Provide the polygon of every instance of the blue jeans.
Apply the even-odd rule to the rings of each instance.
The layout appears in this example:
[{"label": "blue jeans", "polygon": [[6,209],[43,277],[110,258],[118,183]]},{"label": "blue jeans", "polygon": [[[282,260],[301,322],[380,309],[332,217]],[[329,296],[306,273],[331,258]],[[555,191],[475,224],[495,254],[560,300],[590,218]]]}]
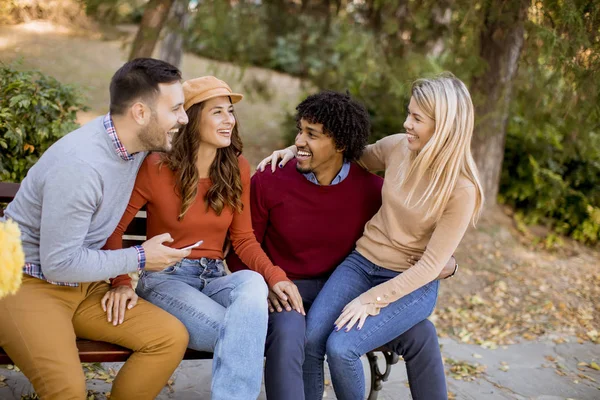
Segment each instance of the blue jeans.
[{"label": "blue jeans", "polygon": [[263,357],[268,318],[267,297],[268,289],[261,274],[246,270],[227,275],[222,260],[202,258],[197,260],[185,259],[173,266],[159,272],[143,272],[136,291],[140,296],[177,317],[187,328],[190,336],[189,347],[196,350],[214,351],[211,396],[213,400],[255,399],[259,396],[262,380]]},{"label": "blue jeans", "polygon": [[[268,330],[265,349],[266,362],[265,367],[265,387],[268,400],[304,400],[303,374],[302,367],[304,361],[305,345],[306,341],[305,334],[306,325],[304,316],[294,310],[270,313],[269,317]],[[308,280],[298,280],[294,281],[302,298],[305,310],[308,313],[313,302],[325,284],[326,279],[310,279]]]},{"label": "blue jeans", "polygon": [[[305,358],[306,332],[305,317],[294,311],[270,312],[266,346],[265,386],[268,400],[305,400],[302,366]],[[428,320],[423,320],[386,345],[396,353],[402,356],[406,364],[409,383],[413,400],[433,400],[446,399],[447,392],[443,365],[435,326]],[[305,310],[310,315],[313,302],[324,286],[326,279],[298,280],[294,281],[303,300]]]},{"label": "blue jeans", "polygon": [[[354,250],[336,269],[316,299],[307,317],[305,360],[303,369],[306,400],[322,399],[324,380],[323,360],[326,353],[336,396],[339,400],[360,400],[364,398],[365,390],[364,374],[360,357],[367,352],[391,341],[428,317],[434,309],[437,298],[439,282],[433,281],[381,309],[377,316],[369,316],[361,330],[354,328],[347,333],[345,329],[335,332],[334,323],[347,303],[373,287],[392,279],[400,273],[377,266]],[[438,394],[445,399],[446,393]],[[441,397],[428,397],[436,400]]]}]

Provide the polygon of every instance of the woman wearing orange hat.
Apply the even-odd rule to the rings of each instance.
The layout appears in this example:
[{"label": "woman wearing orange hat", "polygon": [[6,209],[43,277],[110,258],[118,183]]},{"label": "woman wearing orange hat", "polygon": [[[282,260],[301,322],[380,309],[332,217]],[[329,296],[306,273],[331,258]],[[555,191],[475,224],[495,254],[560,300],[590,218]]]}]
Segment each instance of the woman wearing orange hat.
[{"label": "woman wearing orange hat", "polygon": [[[173,136],[172,150],[167,154],[155,153],[149,155],[141,166],[128,207],[116,231],[107,242],[107,248],[120,248],[124,231],[140,208],[147,206],[147,236],[151,237],[168,232],[169,247],[182,248],[202,241],[201,245],[194,247],[189,257],[160,272],[143,271],[136,292],[142,297],[174,315],[184,323],[190,334],[189,348],[205,351],[214,351],[212,387],[212,399],[257,399],[261,388],[264,347],[268,321],[266,280],[269,286],[283,298],[288,298],[299,312],[304,312],[297,290],[279,267],[273,265],[256,240],[252,228],[250,210],[250,164],[241,154],[242,147],[233,107],[243,96],[232,92],[226,83],[212,76],[206,76],[184,82],[185,108],[190,121]],[[223,263],[223,250],[227,233],[236,252],[245,264],[257,272],[246,270],[227,275]]]}]

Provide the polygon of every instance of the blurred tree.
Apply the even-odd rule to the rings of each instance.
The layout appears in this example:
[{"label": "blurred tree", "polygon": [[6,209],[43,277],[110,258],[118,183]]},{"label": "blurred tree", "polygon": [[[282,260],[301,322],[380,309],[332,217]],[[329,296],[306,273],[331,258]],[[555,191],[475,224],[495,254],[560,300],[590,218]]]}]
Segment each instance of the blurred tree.
[{"label": "blurred tree", "polygon": [[525,23],[527,16],[527,10],[531,0],[485,0],[483,3],[482,16],[484,23],[479,34],[479,55],[486,65],[484,73],[474,77],[471,88],[476,108],[477,121],[472,146],[474,156],[479,168],[481,181],[488,205],[496,205],[505,145],[506,131],[512,94],[513,82],[515,78],[524,41]]},{"label": "blurred tree", "polygon": [[161,31],[167,19],[170,10],[175,0],[150,0],[146,6],[141,22],[130,53],[129,60],[141,57],[151,57],[159,37]]},{"label": "blurred tree", "polygon": [[160,55],[159,58],[179,68],[183,53],[184,34],[189,24],[190,19],[189,10],[189,0],[176,0],[172,8],[167,26],[167,32],[161,45]]}]

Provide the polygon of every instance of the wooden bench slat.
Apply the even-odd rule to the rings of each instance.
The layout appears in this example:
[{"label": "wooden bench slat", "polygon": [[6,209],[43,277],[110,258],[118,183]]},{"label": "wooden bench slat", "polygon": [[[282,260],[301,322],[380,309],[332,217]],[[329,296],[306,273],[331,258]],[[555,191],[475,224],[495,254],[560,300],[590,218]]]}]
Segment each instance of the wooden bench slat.
[{"label": "wooden bench slat", "polygon": [[[82,339],[78,339],[76,343],[77,345],[81,362],[125,362],[132,353],[132,351],[123,347],[109,343]],[[185,354],[184,360],[212,359],[213,354],[209,352],[204,352],[188,349]],[[0,347],[0,365],[9,364],[14,364],[9,356]]]},{"label": "wooden bench slat", "polygon": [[[78,339],[76,343],[77,345],[81,362],[125,362],[132,353],[132,351],[117,345],[104,342],[87,340],[83,339]],[[187,349],[183,360],[191,360],[212,359],[213,353]],[[13,364],[10,358],[0,346],[0,365]],[[391,352],[384,346],[372,351],[375,352],[380,351],[383,352]]]},{"label": "wooden bench slat", "polygon": [[17,183],[8,183],[0,182],[0,203],[8,203],[13,200],[17,192],[20,185]]}]

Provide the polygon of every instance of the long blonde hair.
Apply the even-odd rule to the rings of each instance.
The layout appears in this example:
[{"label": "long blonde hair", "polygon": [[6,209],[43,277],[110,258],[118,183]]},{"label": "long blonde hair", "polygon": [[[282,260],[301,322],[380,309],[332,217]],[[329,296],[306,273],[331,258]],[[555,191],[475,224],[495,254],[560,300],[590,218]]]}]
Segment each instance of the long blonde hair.
[{"label": "long blonde hair", "polygon": [[433,201],[427,212],[426,218],[434,215],[436,222],[440,219],[460,176],[465,175],[476,187],[476,202],[471,221],[474,226],[481,213],[484,200],[484,196],[477,168],[472,155],[470,146],[474,127],[474,107],[468,90],[463,82],[450,73],[445,73],[433,79],[419,79],[414,82],[411,90],[413,98],[419,107],[427,116],[435,121],[434,133],[431,138],[420,151],[412,151],[406,165],[400,169],[399,178],[400,187],[408,190],[405,204],[410,205],[419,182],[425,177],[430,179],[424,192],[413,207],[418,207],[433,198]]}]

